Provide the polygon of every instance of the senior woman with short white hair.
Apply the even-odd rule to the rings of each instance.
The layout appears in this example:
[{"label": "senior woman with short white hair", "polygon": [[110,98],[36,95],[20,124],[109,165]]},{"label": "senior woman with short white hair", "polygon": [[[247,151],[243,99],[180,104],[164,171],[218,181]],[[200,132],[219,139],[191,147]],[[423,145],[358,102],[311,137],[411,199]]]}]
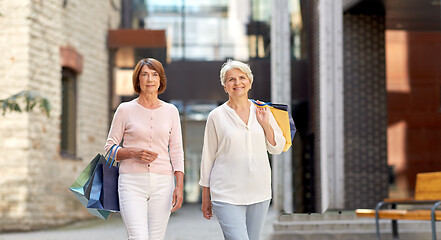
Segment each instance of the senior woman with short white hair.
[{"label": "senior woman with short white hair", "polygon": [[250,68],[247,64],[233,60],[228,60],[222,67],[220,74],[221,83],[228,96],[229,100],[209,113],[205,130],[201,164],[201,175],[199,184],[203,187],[202,194],[202,211],[205,218],[210,219],[215,214],[222,229],[225,239],[230,240],[259,240],[271,199],[271,171],[267,151],[272,154],[280,154],[284,148],[285,142],[282,132],[275,119],[268,108],[257,108],[248,98],[248,93],[253,83],[253,75]]}]

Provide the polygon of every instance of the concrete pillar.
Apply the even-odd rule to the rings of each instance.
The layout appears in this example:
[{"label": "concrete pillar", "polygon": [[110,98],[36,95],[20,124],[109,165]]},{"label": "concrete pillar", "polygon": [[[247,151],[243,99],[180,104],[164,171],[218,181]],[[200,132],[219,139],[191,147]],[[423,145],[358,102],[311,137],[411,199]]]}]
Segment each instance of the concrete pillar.
[{"label": "concrete pillar", "polygon": [[[291,89],[290,36],[290,24],[288,0],[272,0],[272,7],[271,32],[271,101],[274,103],[282,103],[291,106]],[[278,210],[289,213],[293,213],[292,186],[292,168],[291,159],[292,157],[291,150],[278,155],[274,155],[272,164],[273,184],[273,206]]]},{"label": "concrete pillar", "polygon": [[320,38],[319,47],[319,99],[317,99],[320,105],[320,134],[319,132],[320,144],[320,164],[321,168],[318,172],[321,176],[321,211],[324,212],[327,208],[336,209],[340,209],[344,207],[344,162],[343,99],[343,17],[342,0],[320,0],[318,5],[319,15],[319,34]]}]

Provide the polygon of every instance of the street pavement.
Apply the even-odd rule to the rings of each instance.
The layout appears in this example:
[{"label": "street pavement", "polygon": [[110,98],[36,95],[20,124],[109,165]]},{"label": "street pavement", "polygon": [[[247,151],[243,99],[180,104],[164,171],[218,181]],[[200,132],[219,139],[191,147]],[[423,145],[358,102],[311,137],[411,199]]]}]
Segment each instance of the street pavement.
[{"label": "street pavement", "polygon": [[[0,233],[0,240],[91,240],[118,240],[127,239],[125,228],[119,214],[113,212],[107,221],[96,218],[75,223],[65,226],[53,229],[29,232],[11,233]],[[203,218],[200,208],[200,204],[185,204],[182,208],[171,215],[167,229],[166,240],[223,240],[222,232],[216,219],[207,220]],[[277,217],[276,211],[270,208],[263,232],[262,240],[269,240],[269,237],[273,230],[273,223]]]}]

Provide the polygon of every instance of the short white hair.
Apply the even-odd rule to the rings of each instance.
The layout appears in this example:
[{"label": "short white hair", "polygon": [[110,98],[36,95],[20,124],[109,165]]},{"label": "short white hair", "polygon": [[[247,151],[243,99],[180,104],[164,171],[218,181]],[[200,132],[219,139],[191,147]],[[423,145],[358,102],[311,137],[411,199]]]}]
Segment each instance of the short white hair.
[{"label": "short white hair", "polygon": [[220,71],[220,77],[221,85],[224,86],[225,86],[225,80],[226,82],[225,76],[228,71],[232,69],[238,69],[245,73],[249,79],[251,84],[253,83],[253,75],[250,66],[247,64],[236,60],[228,59],[222,66],[221,70]]}]

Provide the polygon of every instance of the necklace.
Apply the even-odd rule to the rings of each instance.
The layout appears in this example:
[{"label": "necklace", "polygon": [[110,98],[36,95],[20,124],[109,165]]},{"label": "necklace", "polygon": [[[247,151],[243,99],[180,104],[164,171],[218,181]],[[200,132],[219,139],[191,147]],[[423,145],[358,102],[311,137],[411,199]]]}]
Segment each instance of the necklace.
[{"label": "necklace", "polygon": [[152,103],[148,103],[147,101],[142,101],[140,96],[139,98],[138,96],[137,102],[142,106],[149,109],[155,109],[161,106],[161,103],[159,99],[155,99]]}]

